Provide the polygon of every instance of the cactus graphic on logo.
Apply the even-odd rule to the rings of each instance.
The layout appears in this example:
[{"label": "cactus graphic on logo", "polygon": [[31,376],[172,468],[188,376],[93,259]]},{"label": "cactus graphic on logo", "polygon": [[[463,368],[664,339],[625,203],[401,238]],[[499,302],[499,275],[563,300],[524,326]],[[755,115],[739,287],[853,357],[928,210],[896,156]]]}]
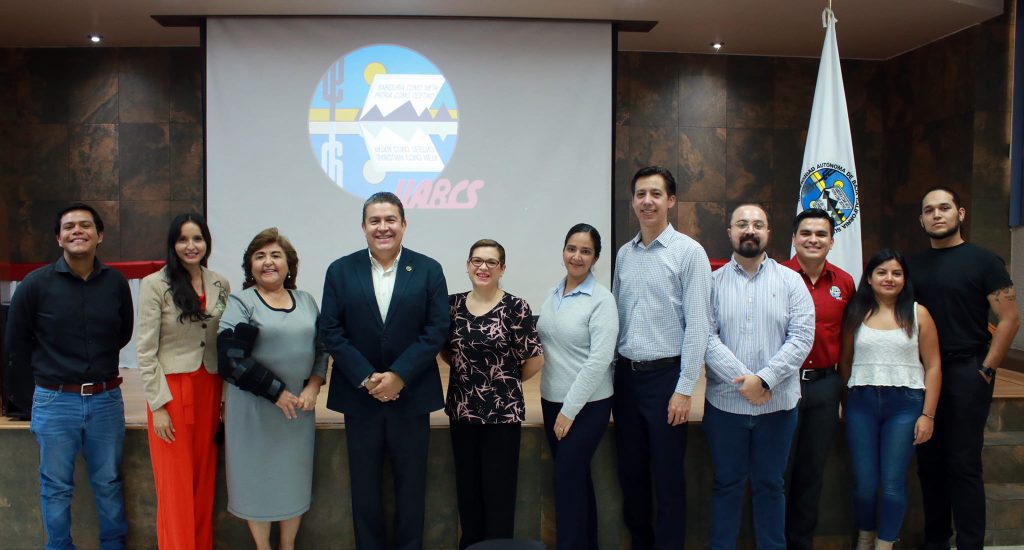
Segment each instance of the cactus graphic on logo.
[{"label": "cactus graphic on logo", "polygon": [[415,181],[435,178],[447,165],[455,149],[458,127],[458,110],[450,85],[434,64],[418,52],[398,45],[383,44],[368,46],[349,52],[329,66],[313,92],[309,110],[309,135],[313,153],[326,175],[344,191],[364,199],[379,191],[395,192],[400,180]]}]

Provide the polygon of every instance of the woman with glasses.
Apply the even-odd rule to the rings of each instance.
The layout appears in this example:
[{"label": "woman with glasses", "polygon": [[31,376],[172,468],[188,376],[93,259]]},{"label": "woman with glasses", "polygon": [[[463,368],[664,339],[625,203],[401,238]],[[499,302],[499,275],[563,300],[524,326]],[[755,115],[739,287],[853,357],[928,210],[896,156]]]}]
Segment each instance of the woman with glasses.
[{"label": "woman with glasses", "polygon": [[522,382],[537,374],[544,361],[531,310],[526,301],[502,290],[499,284],[505,269],[505,250],[498,242],[484,238],[471,245],[466,267],[473,290],[449,296],[451,322],[447,342],[441,353],[442,359],[451,366],[445,409],[450,419],[450,430],[455,466],[457,497],[461,528],[460,549],[484,540],[513,537],[521,424],[525,413]]}]

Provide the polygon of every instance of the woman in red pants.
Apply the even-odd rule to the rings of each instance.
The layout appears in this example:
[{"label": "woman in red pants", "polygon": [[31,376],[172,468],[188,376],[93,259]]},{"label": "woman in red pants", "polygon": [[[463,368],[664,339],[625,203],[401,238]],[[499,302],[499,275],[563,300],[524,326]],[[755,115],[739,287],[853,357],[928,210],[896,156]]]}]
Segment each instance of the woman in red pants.
[{"label": "woman in red pants", "polygon": [[137,359],[148,405],[147,411],[149,442],[157,496],[157,537],[159,548],[166,550],[209,550],[213,547],[212,518],[217,452],[214,442],[220,411],[222,382],[217,373],[217,330],[230,290],[227,279],[205,268],[211,250],[210,233],[205,220],[198,214],[182,214],[173,219],[168,233],[166,267],[142,279],[137,318]]}]

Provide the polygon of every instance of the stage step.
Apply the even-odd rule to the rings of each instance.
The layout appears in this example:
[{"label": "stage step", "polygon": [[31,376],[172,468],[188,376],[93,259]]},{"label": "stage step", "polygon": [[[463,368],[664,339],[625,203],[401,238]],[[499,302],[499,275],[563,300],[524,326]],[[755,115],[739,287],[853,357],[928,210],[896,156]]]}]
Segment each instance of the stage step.
[{"label": "stage step", "polygon": [[[985,487],[987,503],[986,510],[987,524],[985,546],[1003,546],[1024,545],[1024,472],[1024,431],[992,431],[985,434],[983,456]],[[1019,418],[1013,419],[1007,418],[1009,411],[1002,410],[999,416],[1004,420],[1019,422]],[[1020,405],[1019,400],[1015,403],[1003,400],[1008,404]]]},{"label": "stage step", "polygon": [[1012,390],[1014,394],[1003,397],[997,396],[993,399],[986,427],[986,432],[995,432],[1024,431],[1024,395],[1024,375],[1008,372],[1004,374],[1012,375],[1013,380],[1009,380],[1001,386],[997,383],[997,392],[1009,394]]},{"label": "stage step", "polygon": [[985,541],[985,546],[1007,546],[1024,545],[1024,527],[1021,522],[1024,517],[1024,483],[987,483],[985,487],[987,502],[987,527]]},{"label": "stage step", "polygon": [[1006,431],[1002,432],[989,432],[985,434],[983,453],[984,477],[985,482],[994,484],[1005,483],[1024,483],[1024,431]]}]

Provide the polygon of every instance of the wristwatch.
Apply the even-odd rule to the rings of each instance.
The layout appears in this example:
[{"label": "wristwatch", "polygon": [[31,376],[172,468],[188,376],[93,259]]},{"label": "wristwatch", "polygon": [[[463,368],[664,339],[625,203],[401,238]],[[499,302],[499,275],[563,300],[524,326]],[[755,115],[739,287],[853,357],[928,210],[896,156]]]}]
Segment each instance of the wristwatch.
[{"label": "wristwatch", "polygon": [[995,369],[982,365],[977,371],[989,380],[993,380],[996,375]]}]

